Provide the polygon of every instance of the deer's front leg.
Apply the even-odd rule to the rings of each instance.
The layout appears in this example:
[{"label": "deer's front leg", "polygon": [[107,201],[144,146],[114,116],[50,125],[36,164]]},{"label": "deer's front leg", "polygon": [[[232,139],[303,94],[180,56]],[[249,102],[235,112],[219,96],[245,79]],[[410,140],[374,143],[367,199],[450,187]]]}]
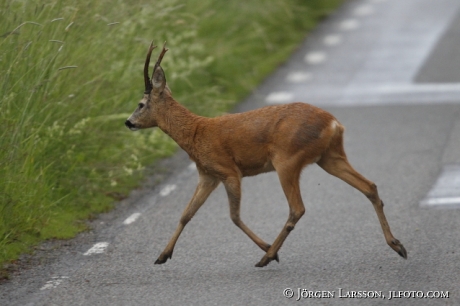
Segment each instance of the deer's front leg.
[{"label": "deer's front leg", "polygon": [[[266,252],[270,249],[271,245],[264,241],[251,231],[241,219],[240,216],[241,189],[241,179],[235,174],[234,176],[230,176],[223,182],[228,195],[230,210],[230,216],[235,225],[241,229],[253,242]],[[274,259],[279,262],[279,259],[276,253]]]},{"label": "deer's front leg", "polygon": [[284,192],[289,204],[290,212],[287,222],[278,236],[263,258],[254,266],[259,267],[263,267],[269,264],[270,261],[279,259],[277,253],[285,240],[289,234],[294,228],[299,219],[302,217],[305,212],[304,205],[301,196],[299,186],[300,171],[301,167],[294,163],[292,168],[287,166],[277,169],[278,175]]},{"label": "deer's front leg", "polygon": [[155,264],[162,264],[172,257],[173,250],[176,243],[181,233],[185,226],[192,218],[198,210],[203,204],[206,200],[210,194],[217,186],[219,182],[216,178],[206,175],[200,172],[200,179],[198,185],[194,194],[192,198],[186,207],[182,215],[179,223],[173,235],[168,244],[164,250],[155,262]]}]

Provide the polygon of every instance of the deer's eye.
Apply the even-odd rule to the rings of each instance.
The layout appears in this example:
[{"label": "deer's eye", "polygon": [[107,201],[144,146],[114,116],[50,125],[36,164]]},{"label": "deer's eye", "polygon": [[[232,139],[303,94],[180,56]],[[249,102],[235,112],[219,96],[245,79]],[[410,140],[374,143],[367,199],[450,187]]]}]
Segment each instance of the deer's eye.
[{"label": "deer's eye", "polygon": [[146,105],[143,103],[139,103],[138,105],[139,109],[141,109]]}]

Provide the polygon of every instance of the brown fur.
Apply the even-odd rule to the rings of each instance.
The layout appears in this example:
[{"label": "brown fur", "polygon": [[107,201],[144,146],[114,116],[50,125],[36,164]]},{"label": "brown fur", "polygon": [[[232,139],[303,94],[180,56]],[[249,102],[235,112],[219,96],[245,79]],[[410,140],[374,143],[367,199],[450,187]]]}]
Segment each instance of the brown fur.
[{"label": "brown fur", "polygon": [[[185,226],[221,181],[224,185],[228,196],[231,220],[249,236],[266,254],[256,266],[261,267],[266,265],[273,259],[278,260],[277,253],[286,238],[305,211],[300,193],[299,184],[300,173],[305,166],[315,162],[327,172],[343,180],[360,191],[370,199],[376,212],[388,245],[403,257],[407,258],[407,253],[403,246],[392,234],[383,211],[383,203],[380,199],[375,184],[356,172],[348,162],[343,146],[343,127],[330,113],[306,103],[296,103],[266,107],[242,113],[226,115],[214,118],[206,118],[195,115],[175,101],[166,85],[164,73],[159,64],[152,79],[152,91],[141,100],[140,105],[125,123],[132,129],[148,128],[157,126],[175,140],[181,148],[185,150],[196,164],[200,180],[193,196],[183,213],[178,226],[170,241],[155,263],[160,264],[171,258],[176,241]],[[271,246],[252,232],[240,219],[241,181],[243,177],[255,175],[270,171],[276,171],[290,207],[290,212],[287,222]]]}]

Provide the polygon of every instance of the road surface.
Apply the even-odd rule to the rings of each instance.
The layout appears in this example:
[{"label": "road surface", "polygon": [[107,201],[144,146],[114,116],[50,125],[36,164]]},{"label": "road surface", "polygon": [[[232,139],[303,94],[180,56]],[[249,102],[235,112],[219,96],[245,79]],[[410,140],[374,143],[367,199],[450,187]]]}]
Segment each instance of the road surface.
[{"label": "road surface", "polygon": [[[84,234],[54,250],[42,246],[43,261],[17,273],[0,287],[0,305],[294,305],[310,303],[321,305],[390,305],[396,302],[400,305],[460,305],[460,166],[460,2],[456,0],[356,0],[348,2],[320,25],[299,48],[293,56],[258,88],[236,111],[242,111],[273,104],[302,101],[322,107],[333,113],[346,128],[345,147],[351,164],[362,174],[377,184],[393,234],[403,243],[409,253],[406,261],[386,245],[372,205],[362,194],[313,165],[304,170],[300,186],[307,211],[279,252],[280,263],[273,262],[264,268],[253,267],[265,254],[230,221],[227,199],[222,186],[217,189],[185,229],[176,246],[173,258],[163,265],[152,264],[168,242],[197,183],[197,172],[182,152],[173,158],[175,171],[159,187],[147,192],[138,192],[120,204],[119,208],[95,221],[95,230]],[[288,206],[275,173],[243,179],[242,219],[261,238],[271,243],[278,234],[288,217]]]}]

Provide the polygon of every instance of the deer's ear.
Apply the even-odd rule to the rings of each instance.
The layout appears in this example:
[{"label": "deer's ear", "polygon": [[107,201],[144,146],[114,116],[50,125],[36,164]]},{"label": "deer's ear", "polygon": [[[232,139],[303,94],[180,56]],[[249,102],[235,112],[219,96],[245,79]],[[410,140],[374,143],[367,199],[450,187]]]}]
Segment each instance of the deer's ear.
[{"label": "deer's ear", "polygon": [[152,77],[152,81],[153,89],[157,92],[159,93],[163,92],[164,89],[166,85],[166,80],[164,72],[160,65],[159,67],[158,65],[155,70]]}]

